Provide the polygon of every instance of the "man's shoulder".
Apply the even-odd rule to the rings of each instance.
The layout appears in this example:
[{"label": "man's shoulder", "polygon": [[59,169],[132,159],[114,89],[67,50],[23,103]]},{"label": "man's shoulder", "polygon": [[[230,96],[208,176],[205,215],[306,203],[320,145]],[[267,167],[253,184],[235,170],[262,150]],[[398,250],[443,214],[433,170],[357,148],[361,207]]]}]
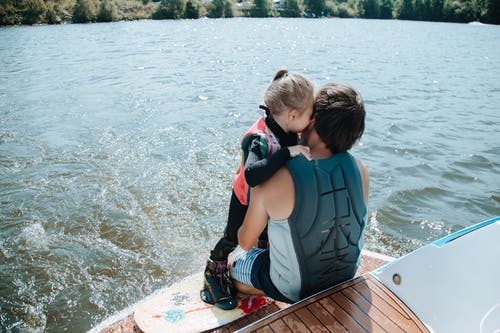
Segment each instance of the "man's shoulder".
[{"label": "man's shoulder", "polygon": [[274,175],[267,180],[263,185],[270,190],[279,190],[279,186],[281,185],[285,185],[288,183],[293,182],[290,171],[286,165],[284,165],[277,170]]},{"label": "man's shoulder", "polygon": [[286,166],[283,166],[275,172],[271,177],[259,186],[267,199],[271,201],[282,196],[289,191],[293,191],[293,179],[290,172]]},{"label": "man's shoulder", "polygon": [[289,217],[293,208],[295,195],[293,179],[290,172],[287,167],[283,166],[270,178],[265,182],[258,186],[261,197],[262,203],[270,217],[276,220],[281,220]]}]

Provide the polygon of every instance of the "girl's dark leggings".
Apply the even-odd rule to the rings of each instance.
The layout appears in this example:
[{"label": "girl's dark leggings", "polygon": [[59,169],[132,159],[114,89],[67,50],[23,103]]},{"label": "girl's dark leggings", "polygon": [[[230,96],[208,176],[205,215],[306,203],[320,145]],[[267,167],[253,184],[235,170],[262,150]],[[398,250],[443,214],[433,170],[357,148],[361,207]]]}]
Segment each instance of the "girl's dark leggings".
[{"label": "girl's dark leggings", "polygon": [[[234,250],[238,243],[237,233],[243,222],[248,208],[248,206],[241,204],[233,190],[232,192],[231,199],[229,208],[227,224],[224,233],[224,237],[220,239],[214,248],[211,252],[210,259],[214,261],[226,261],[229,253]],[[267,226],[259,238],[260,242],[267,242]]]}]

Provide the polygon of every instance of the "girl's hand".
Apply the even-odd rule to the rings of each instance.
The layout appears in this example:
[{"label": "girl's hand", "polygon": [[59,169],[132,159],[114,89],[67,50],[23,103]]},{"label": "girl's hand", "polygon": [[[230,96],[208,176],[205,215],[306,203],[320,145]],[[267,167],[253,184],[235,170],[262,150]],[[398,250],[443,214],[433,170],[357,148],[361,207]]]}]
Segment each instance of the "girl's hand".
[{"label": "girl's hand", "polygon": [[294,157],[300,154],[301,154],[306,158],[309,160],[311,160],[310,150],[309,147],[302,145],[296,145],[294,146],[288,147],[289,152],[291,157]]}]

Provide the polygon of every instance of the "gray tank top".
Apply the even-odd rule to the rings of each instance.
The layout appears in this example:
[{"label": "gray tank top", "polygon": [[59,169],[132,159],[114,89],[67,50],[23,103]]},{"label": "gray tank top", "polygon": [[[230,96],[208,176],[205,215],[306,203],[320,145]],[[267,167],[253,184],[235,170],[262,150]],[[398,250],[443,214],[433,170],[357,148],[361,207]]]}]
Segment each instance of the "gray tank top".
[{"label": "gray tank top", "polygon": [[271,278],[278,290],[289,299],[296,301],[353,277],[358,267],[360,254],[363,242],[362,238],[367,216],[367,210],[364,202],[361,178],[358,167],[353,157],[348,153],[342,153],[321,161],[309,161],[302,157],[293,158],[287,164],[294,180],[295,194],[295,204],[291,216],[286,220],[277,221],[269,219],[268,228],[270,242]]}]

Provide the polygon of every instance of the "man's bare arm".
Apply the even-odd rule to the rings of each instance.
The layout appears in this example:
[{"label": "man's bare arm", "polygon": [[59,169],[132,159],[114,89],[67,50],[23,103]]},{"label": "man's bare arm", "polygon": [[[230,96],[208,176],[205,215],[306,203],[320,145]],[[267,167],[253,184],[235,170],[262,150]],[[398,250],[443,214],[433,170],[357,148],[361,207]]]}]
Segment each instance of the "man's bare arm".
[{"label": "man's bare arm", "polygon": [[238,242],[240,247],[245,250],[248,250],[256,246],[258,238],[265,228],[268,220],[268,215],[263,203],[264,203],[264,192],[261,186],[257,186],[251,190],[250,203],[243,223],[238,232]]},{"label": "man's bare arm", "polygon": [[369,176],[367,167],[364,164],[361,160],[357,159],[356,161],[360,172],[362,183],[363,188],[364,200],[366,205],[368,204],[369,188]]}]

